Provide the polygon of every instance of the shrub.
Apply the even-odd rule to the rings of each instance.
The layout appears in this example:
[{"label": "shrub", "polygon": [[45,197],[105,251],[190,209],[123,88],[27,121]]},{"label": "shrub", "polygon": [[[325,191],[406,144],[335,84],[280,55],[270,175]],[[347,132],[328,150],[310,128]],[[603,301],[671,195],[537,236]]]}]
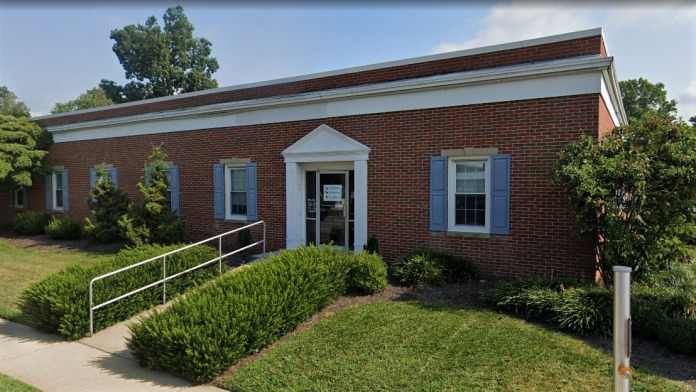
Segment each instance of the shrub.
[{"label": "shrub", "polygon": [[[287,251],[252,264],[247,264],[228,273],[213,282],[189,294],[164,311],[130,327],[132,335],[128,345],[142,366],[167,370],[196,382],[206,382],[212,379],[244,356],[258,351],[297,326],[347,290],[351,267],[364,256],[355,256],[332,247],[318,247],[310,246]],[[376,259],[365,257],[371,263],[376,263]]]},{"label": "shrub", "polygon": [[[112,260],[88,267],[77,265],[52,275],[32,285],[21,294],[20,309],[33,326],[50,332],[57,333],[69,339],[77,339],[86,335],[89,330],[89,302],[88,293],[90,280],[95,277],[175,249],[181,245],[171,246],[148,245],[136,248],[127,248],[116,254]],[[94,286],[94,305],[158,280],[162,277],[162,262],[147,264],[103,280],[97,281]],[[162,302],[162,285],[144,291],[95,311],[95,331],[101,329],[128,318],[139,312]],[[217,253],[212,247],[199,246],[167,258],[167,273],[170,275],[216,257]],[[170,299],[180,293],[217,275],[217,266],[213,265],[181,276],[167,282],[167,294]]]},{"label": "shrub", "polygon": [[403,284],[408,286],[421,285],[439,285],[443,283],[457,283],[472,279],[478,276],[478,270],[473,264],[461,257],[433,251],[429,250],[422,250],[406,257],[394,266],[394,276]]},{"label": "shrub", "polygon": [[75,240],[81,238],[81,227],[79,223],[69,218],[61,219],[57,217],[52,217],[45,228],[45,232],[53,239],[60,240]]},{"label": "shrub", "polygon": [[673,351],[687,354],[696,355],[696,319],[672,319],[666,319],[662,326],[660,328],[658,334],[658,338],[660,342]]},{"label": "shrub", "polygon": [[400,283],[407,286],[428,285],[441,285],[444,281],[442,268],[436,263],[430,253],[423,252],[412,255],[405,258],[399,263],[394,266],[394,276]]},{"label": "shrub", "polygon": [[123,215],[127,214],[130,206],[130,202],[126,193],[115,186],[106,170],[105,165],[100,165],[96,168],[94,189],[90,193],[88,204],[95,221],[85,218],[85,234],[92,240],[97,242],[106,243],[118,241],[121,239],[118,221]]},{"label": "shrub", "polygon": [[648,115],[643,120],[613,129],[611,134],[599,141],[584,135],[580,140],[564,147],[554,171],[555,181],[562,186],[576,212],[580,230],[602,241],[595,242],[605,283],[610,283],[612,276],[610,272],[613,265],[633,266],[634,279],[639,281],[656,272],[670,269],[671,265],[688,260],[690,251],[684,240],[694,234],[696,219],[696,148],[696,128],[669,118]]},{"label": "shrub", "polygon": [[23,235],[37,235],[45,233],[45,228],[49,221],[50,217],[48,214],[34,211],[27,211],[16,214],[13,230],[16,234]]},{"label": "shrub", "polygon": [[[579,334],[609,335],[612,329],[613,315],[613,292],[609,289],[593,286],[582,285],[566,288],[564,284],[543,282],[535,280],[502,283],[485,296],[491,304],[499,309],[550,323],[560,329]],[[692,319],[696,313],[696,297],[686,289],[691,283],[682,286],[670,287],[637,284],[632,287],[631,308],[634,332],[640,336],[662,340],[664,336],[663,327],[674,320],[683,320]]]},{"label": "shrub", "polygon": [[348,281],[348,285],[350,289],[358,292],[370,294],[378,292],[384,289],[387,285],[387,270],[384,261],[377,255],[373,253],[364,252],[354,256],[354,262],[349,273]]},{"label": "shrub", "polygon": [[139,182],[137,186],[143,200],[141,205],[131,207],[128,214],[121,216],[118,221],[121,237],[135,246],[150,243],[169,244],[184,241],[184,226],[180,218],[172,211],[168,197],[169,180],[168,175],[169,167],[166,161],[168,155],[159,147],[154,147],[146,165],[146,172],[145,183]]}]

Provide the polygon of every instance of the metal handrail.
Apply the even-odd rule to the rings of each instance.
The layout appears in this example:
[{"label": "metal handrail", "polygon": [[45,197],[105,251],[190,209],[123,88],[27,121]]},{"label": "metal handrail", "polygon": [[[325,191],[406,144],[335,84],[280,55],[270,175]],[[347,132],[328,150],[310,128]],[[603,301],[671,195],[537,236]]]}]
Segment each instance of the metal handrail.
[{"label": "metal handrail", "polygon": [[[221,234],[220,234],[148,259],[93,278],[89,284],[90,320],[90,337],[94,332],[94,311],[110,304],[158,285],[163,284],[163,303],[166,303],[166,282],[177,277],[218,261],[218,271],[222,274],[222,259],[251,248],[259,244],[263,244],[262,251],[264,255],[266,252],[266,222],[262,220]],[[162,259],[163,267],[163,277],[159,280],[96,305],[93,304],[93,287],[95,282],[154,261]],[[214,240],[218,238],[218,246],[219,256],[183,271],[167,276],[166,267],[166,257]],[[227,253],[222,255],[222,239],[221,238],[258,225],[263,225],[263,239]]]}]

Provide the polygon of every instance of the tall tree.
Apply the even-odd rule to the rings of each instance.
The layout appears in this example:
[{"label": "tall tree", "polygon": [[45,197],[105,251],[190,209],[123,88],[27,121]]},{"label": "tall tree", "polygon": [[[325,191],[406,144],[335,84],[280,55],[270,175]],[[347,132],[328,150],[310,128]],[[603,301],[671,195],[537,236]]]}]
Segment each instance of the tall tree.
[{"label": "tall tree", "polygon": [[0,114],[8,115],[18,117],[29,117],[29,108],[22,102],[18,100],[16,95],[5,86],[0,86]]},{"label": "tall tree", "polygon": [[92,108],[105,106],[113,104],[112,100],[108,97],[103,89],[99,87],[91,88],[76,98],[76,99],[61,103],[60,102],[56,103],[51,111],[52,114],[63,113]]},{"label": "tall tree", "polygon": [[122,86],[110,80],[102,80],[99,85],[113,102],[118,103],[177,94],[217,87],[217,81],[211,77],[219,68],[217,60],[211,56],[211,42],[204,38],[195,38],[193,34],[194,28],[186,16],[181,5],[166,10],[164,17],[164,28],[162,29],[154,16],[149,17],[144,24],[130,25],[112,31],[110,36],[115,42],[113,49],[124,69],[129,82]]},{"label": "tall tree", "polygon": [[5,190],[20,187],[28,187],[32,185],[32,175],[40,173],[43,168],[44,159],[47,154],[47,150],[50,143],[50,136],[26,116],[13,116],[0,114],[0,188]]},{"label": "tall tree", "polygon": [[630,123],[640,119],[647,113],[653,113],[669,117],[674,117],[677,112],[677,103],[674,99],[670,100],[667,99],[667,93],[663,83],[652,83],[648,80],[643,78],[620,81],[620,86],[624,107]]},{"label": "tall tree", "polygon": [[693,116],[689,118],[689,122],[691,123],[693,127],[696,127],[696,115]]}]

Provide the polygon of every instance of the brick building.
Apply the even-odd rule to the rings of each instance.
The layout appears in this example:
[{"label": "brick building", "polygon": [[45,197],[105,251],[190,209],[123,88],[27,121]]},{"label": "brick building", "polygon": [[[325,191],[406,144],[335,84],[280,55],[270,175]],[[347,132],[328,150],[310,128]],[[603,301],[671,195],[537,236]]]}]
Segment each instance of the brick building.
[{"label": "brick building", "polygon": [[12,206],[0,215],[0,221],[9,222],[15,212],[27,209],[47,211],[81,220],[89,214],[86,201],[95,164],[109,164],[120,188],[136,198],[136,184],[143,176],[145,160],[154,145],[162,145],[171,160],[172,206],[180,213],[191,239],[201,239],[258,219],[266,221],[270,249],[326,242],[361,250],[370,236],[378,239],[382,254],[392,260],[423,246],[461,255],[476,262],[485,274],[500,276],[540,275],[590,277],[593,272],[592,243],[577,236],[573,215],[559,189],[551,183],[551,169],[561,147],[585,133],[597,137],[626,121],[612,59],[607,54],[600,28],[523,41],[264,82],[228,87],[35,118],[55,139],[48,158],[53,174],[35,179],[33,188],[0,195],[2,206]]}]

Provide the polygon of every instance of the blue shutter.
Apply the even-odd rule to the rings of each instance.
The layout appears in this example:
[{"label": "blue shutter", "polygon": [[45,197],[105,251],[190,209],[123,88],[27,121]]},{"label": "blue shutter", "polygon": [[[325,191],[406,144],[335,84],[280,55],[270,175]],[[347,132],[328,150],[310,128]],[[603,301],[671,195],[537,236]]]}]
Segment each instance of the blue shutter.
[{"label": "blue shutter", "polygon": [[109,170],[110,179],[116,189],[117,187],[118,189],[118,172],[117,168],[113,167]]},{"label": "blue shutter", "polygon": [[510,186],[511,156],[508,154],[501,154],[491,156],[492,163],[491,178],[491,221],[490,232],[493,234],[510,235]]},{"label": "blue shutter", "polygon": [[96,186],[96,169],[95,167],[91,167],[89,170],[89,175],[90,191],[94,190]]},{"label": "blue shutter", "polygon": [[430,231],[447,231],[447,157],[443,156],[432,156],[430,162],[430,195],[429,200],[430,222]]},{"label": "blue shutter", "polygon": [[63,191],[63,208],[66,212],[69,208],[69,187],[68,170],[64,168],[63,173],[62,179]]},{"label": "blue shutter", "polygon": [[52,205],[53,203],[52,198],[53,194],[52,183],[52,173],[45,176],[45,209],[48,211],[52,210],[53,206]]},{"label": "blue shutter", "polygon": [[177,165],[172,165],[169,167],[168,176],[169,185],[171,192],[171,203],[170,207],[178,216],[180,213],[180,180],[179,169]]},{"label": "blue shutter", "polygon": [[247,221],[255,221],[258,219],[257,214],[257,180],[256,176],[257,172],[257,163],[249,163],[246,165],[247,193]]},{"label": "blue shutter", "polygon": [[214,193],[214,219],[225,219],[225,181],[224,164],[214,164],[213,167]]}]

